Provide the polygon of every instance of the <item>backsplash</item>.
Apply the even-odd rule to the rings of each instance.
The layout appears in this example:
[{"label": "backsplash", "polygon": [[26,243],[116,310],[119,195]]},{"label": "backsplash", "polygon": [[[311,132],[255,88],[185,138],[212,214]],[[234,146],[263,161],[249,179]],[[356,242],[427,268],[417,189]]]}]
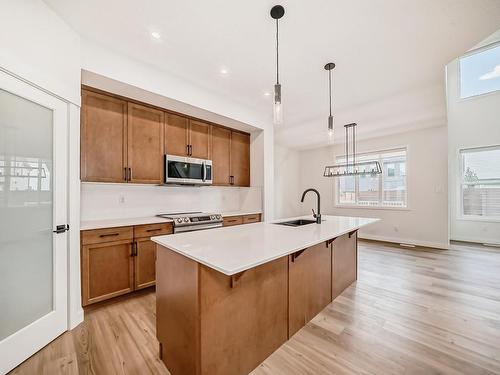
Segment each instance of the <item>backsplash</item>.
[{"label": "backsplash", "polygon": [[203,211],[226,212],[244,210],[250,211],[262,209],[262,191],[260,187],[241,188],[231,187],[217,187],[165,186],[122,184],[88,183],[81,183],[81,221],[94,220],[138,217],[155,215],[161,213],[195,211]]}]

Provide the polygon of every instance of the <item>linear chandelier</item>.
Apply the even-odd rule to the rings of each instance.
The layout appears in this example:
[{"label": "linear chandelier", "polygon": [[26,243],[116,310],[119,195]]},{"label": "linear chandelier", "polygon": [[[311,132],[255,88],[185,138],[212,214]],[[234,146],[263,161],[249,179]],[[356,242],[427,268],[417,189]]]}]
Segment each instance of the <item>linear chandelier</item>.
[{"label": "linear chandelier", "polygon": [[[372,175],[381,174],[382,170],[379,161],[368,161],[356,162],[356,123],[344,125],[346,136],[346,146],[345,163],[340,163],[330,166],[326,166],[324,172],[324,177],[337,177],[359,175]],[[352,151],[351,159],[349,156],[349,139],[352,139],[351,153]]]}]

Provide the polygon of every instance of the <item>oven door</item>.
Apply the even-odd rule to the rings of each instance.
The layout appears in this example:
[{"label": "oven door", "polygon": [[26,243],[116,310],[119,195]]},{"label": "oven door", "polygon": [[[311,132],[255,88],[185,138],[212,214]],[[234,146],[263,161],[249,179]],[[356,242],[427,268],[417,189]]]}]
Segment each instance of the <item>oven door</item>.
[{"label": "oven door", "polygon": [[166,155],[165,160],[165,182],[168,184],[189,184],[208,185],[212,184],[212,161],[210,160],[182,157],[170,155]]}]

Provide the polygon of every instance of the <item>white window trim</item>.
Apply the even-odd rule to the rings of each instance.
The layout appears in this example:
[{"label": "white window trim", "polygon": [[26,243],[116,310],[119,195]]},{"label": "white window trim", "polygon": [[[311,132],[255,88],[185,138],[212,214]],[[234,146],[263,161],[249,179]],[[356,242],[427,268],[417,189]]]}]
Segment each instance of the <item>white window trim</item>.
[{"label": "white window trim", "polygon": [[457,78],[458,82],[457,85],[458,89],[458,93],[457,97],[459,102],[481,98],[487,96],[500,94],[500,89],[495,90],[480,94],[472,95],[464,98],[461,96],[462,92],[461,83],[461,66],[460,61],[462,58],[466,58],[473,55],[480,53],[493,48],[500,47],[500,41],[496,41],[486,45],[469,51],[457,59],[457,72],[458,70]]},{"label": "white window trim", "polygon": [[[375,149],[364,151],[359,152],[360,155],[374,153],[385,153],[397,151],[406,150],[406,205],[405,207],[377,206],[363,206],[355,204],[351,204],[341,203],[338,202],[339,188],[338,178],[332,178],[335,179],[333,186],[334,188],[334,202],[333,206],[336,208],[350,209],[375,210],[402,211],[411,211],[410,198],[410,188],[409,186],[410,174],[408,166],[409,166],[410,154],[410,145],[403,145],[401,146],[384,149]],[[342,158],[344,155],[334,159]],[[382,179],[380,179],[379,188],[381,183]]]},{"label": "white window trim", "polygon": [[500,147],[499,143],[486,146],[469,147],[463,148],[458,148],[457,151],[458,166],[459,166],[458,172],[456,175],[456,195],[458,202],[456,202],[457,208],[457,212],[456,219],[461,221],[476,222],[485,222],[496,223],[500,222],[500,217],[488,217],[477,215],[463,215],[463,197],[462,180],[463,160],[461,154],[463,151],[476,150],[486,150],[492,148],[498,148]]}]

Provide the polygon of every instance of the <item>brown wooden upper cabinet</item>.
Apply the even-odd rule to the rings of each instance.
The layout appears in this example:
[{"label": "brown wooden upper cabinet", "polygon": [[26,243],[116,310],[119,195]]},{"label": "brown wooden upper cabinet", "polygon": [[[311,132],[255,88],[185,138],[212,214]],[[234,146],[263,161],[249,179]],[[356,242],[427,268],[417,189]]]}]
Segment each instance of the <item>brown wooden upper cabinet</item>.
[{"label": "brown wooden upper cabinet", "polygon": [[231,130],[220,127],[213,127],[212,132],[212,173],[213,185],[228,186],[231,184],[231,170],[230,166],[231,146]]},{"label": "brown wooden upper cabinet", "polygon": [[250,186],[250,136],[247,134],[220,127],[212,127],[212,140],[211,144],[212,150],[211,154],[213,163],[213,184],[221,186],[239,186],[246,187]]},{"label": "brown wooden upper cabinet", "polygon": [[81,177],[83,181],[106,182],[126,182],[127,142],[127,102],[113,97],[83,90],[82,95],[81,124]]},{"label": "brown wooden upper cabinet", "polygon": [[211,125],[197,120],[191,120],[183,116],[172,114],[167,114],[165,129],[165,149],[167,154],[181,156],[187,156],[197,158],[206,159],[210,159],[210,143]]},{"label": "brown wooden upper cabinet", "polygon": [[81,181],[106,182],[163,183],[164,127],[164,112],[155,109],[86,90],[82,90],[81,135]]},{"label": "brown wooden upper cabinet", "polygon": [[127,131],[128,137],[127,151],[128,159],[128,181],[138,183],[155,183],[159,184],[163,182],[164,128],[164,112],[159,110],[133,103],[128,103],[128,127]]},{"label": "brown wooden upper cabinet", "polygon": [[231,133],[231,175],[230,180],[232,185],[245,187],[250,186],[250,136],[251,135],[233,131]]},{"label": "brown wooden upper cabinet", "polygon": [[190,118],[112,95],[85,88],[82,92],[81,127],[81,180],[91,182],[139,183],[160,184],[164,182],[164,154],[213,160],[212,169],[213,185],[250,187],[250,134],[244,133]]}]

